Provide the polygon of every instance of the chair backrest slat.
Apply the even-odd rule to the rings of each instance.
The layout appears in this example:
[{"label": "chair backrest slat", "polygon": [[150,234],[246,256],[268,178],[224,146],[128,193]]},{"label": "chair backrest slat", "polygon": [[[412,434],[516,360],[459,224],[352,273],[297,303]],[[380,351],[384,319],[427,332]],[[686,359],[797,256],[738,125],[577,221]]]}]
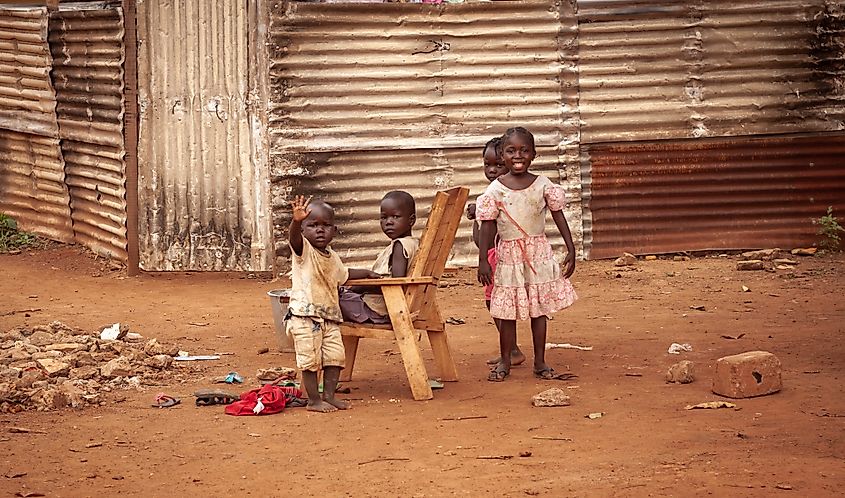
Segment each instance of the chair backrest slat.
[{"label": "chair backrest slat", "polygon": [[[470,190],[465,187],[457,187],[446,191],[439,191],[435,196],[426,225],[421,237],[419,249],[415,257],[409,276],[431,276],[437,278],[441,276],[451,252],[457,229],[464,211],[465,204]],[[433,286],[411,286],[406,296],[410,311],[425,315],[426,309],[434,302],[435,294]]]}]

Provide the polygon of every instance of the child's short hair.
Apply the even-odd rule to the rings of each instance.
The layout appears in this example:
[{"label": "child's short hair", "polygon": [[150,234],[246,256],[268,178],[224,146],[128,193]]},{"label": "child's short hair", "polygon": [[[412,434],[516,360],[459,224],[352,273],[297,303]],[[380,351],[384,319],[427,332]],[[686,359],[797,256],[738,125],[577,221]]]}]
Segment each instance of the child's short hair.
[{"label": "child's short hair", "polygon": [[330,213],[333,218],[335,216],[335,212],[333,206],[321,199],[312,199],[308,204],[309,207],[315,207],[323,209]]},{"label": "child's short hair", "polygon": [[410,215],[415,215],[416,208],[415,207],[415,200],[408,192],[402,191],[391,191],[387,193],[383,196],[382,201],[389,199],[393,199],[400,203],[404,207],[408,210]]},{"label": "child's short hair", "polygon": [[520,126],[508,128],[502,136],[499,148],[500,151],[503,146],[505,141],[512,136],[516,135],[520,135],[526,138],[529,142],[532,148],[536,151],[535,142],[533,134],[528,130],[523,127]]}]

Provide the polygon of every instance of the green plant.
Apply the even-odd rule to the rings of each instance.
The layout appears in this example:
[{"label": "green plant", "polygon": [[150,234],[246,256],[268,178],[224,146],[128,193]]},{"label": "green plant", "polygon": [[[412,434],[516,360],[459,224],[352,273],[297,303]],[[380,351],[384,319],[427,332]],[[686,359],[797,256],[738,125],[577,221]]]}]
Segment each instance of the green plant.
[{"label": "green plant", "polygon": [[833,214],[832,206],[829,206],[825,215],[821,216],[818,220],[814,220],[814,224],[819,226],[817,233],[822,239],[820,245],[825,248],[831,250],[838,250],[840,245],[841,239],[840,233],[845,232],[845,228],[841,226],[838,219]]},{"label": "green plant", "polygon": [[0,253],[11,252],[9,251],[19,250],[23,248],[37,245],[39,242],[38,238],[34,235],[18,230],[16,221],[12,218],[4,214],[0,213]]}]

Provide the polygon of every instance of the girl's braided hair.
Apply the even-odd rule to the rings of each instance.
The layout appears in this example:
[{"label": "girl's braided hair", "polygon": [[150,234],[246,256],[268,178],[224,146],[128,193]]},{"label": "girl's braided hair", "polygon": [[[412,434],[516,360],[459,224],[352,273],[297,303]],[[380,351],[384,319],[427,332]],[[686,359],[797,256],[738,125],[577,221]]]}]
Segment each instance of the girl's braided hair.
[{"label": "girl's braided hair", "polygon": [[533,134],[528,130],[523,127],[519,126],[517,127],[512,127],[507,129],[500,139],[498,147],[501,152],[501,150],[505,141],[512,136],[517,135],[523,136],[527,139],[530,144],[532,149],[536,151],[535,142]]},{"label": "girl's braided hair", "polygon": [[488,141],[485,145],[482,150],[482,157],[485,155],[488,148],[492,147],[496,154],[499,159],[501,159],[501,147],[502,137],[494,137]]}]

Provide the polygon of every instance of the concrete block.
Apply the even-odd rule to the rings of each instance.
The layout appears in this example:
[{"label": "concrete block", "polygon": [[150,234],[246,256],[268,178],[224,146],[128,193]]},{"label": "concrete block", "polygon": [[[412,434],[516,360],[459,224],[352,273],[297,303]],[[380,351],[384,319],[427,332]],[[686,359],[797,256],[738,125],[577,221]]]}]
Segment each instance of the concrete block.
[{"label": "concrete block", "polygon": [[752,351],[717,359],[713,380],[712,391],[717,394],[732,398],[746,398],[771,394],[782,389],[781,365],[780,361],[774,354],[764,351]]}]

